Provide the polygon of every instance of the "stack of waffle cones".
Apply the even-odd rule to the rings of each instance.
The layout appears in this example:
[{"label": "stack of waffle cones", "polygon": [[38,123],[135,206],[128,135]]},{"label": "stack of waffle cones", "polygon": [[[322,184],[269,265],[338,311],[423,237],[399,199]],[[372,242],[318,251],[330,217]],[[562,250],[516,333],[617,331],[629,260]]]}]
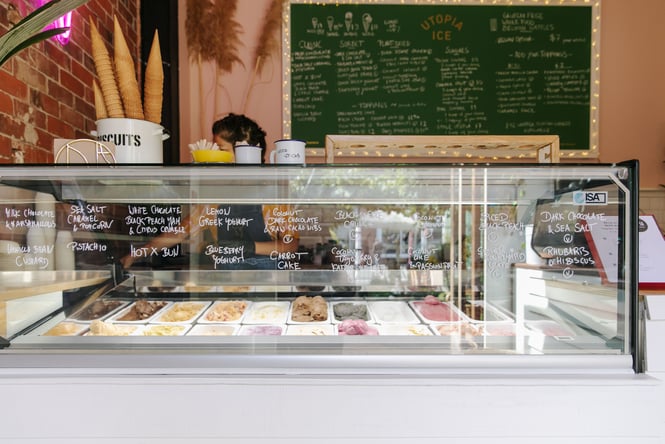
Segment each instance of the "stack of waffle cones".
[{"label": "stack of waffle cones", "polygon": [[144,86],[144,103],[142,103],[134,62],[117,19],[114,16],[114,56],[112,61],[101,36],[91,17],[90,22],[93,58],[99,82],[94,81],[93,85],[96,115],[97,120],[107,118],[129,118],[149,121],[160,124],[162,107],[164,74],[157,30],[154,36],[150,53],[147,63]]}]

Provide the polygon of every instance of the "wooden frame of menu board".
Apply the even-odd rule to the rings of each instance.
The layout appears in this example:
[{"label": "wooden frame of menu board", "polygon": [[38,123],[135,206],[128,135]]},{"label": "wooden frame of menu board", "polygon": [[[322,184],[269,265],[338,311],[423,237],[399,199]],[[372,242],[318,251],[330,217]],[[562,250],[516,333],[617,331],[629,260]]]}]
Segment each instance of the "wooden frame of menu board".
[{"label": "wooden frame of menu board", "polygon": [[370,161],[395,161],[412,163],[435,162],[464,162],[473,161],[499,163],[513,162],[518,163],[558,163],[560,159],[560,144],[558,136],[543,135],[527,136],[366,136],[344,135],[327,135],[325,147],[326,163],[358,163]]},{"label": "wooden frame of menu board", "polygon": [[410,0],[339,1],[335,0],[289,0],[283,14],[283,137],[306,140],[308,160],[324,159],[327,135],[395,136],[512,136],[559,135],[561,159],[598,158],[598,120],[600,0],[535,0],[517,3],[510,0],[495,0],[490,4],[481,0],[440,0],[433,2]]}]

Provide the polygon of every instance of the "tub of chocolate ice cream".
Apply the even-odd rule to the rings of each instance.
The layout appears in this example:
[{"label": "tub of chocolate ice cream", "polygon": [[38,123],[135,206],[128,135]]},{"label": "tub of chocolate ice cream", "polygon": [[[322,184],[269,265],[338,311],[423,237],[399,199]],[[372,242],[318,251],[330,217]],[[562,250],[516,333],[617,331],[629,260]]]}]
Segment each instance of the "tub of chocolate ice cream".
[{"label": "tub of chocolate ice cream", "polygon": [[129,323],[144,324],[149,322],[152,320],[172,303],[160,300],[150,300],[140,299],[119,311],[108,319],[109,322],[120,323]]},{"label": "tub of chocolate ice cream", "polygon": [[117,300],[112,300],[98,299],[83,308],[70,316],[69,319],[81,322],[88,322],[96,320],[106,319],[123,307],[127,305],[127,301]]}]

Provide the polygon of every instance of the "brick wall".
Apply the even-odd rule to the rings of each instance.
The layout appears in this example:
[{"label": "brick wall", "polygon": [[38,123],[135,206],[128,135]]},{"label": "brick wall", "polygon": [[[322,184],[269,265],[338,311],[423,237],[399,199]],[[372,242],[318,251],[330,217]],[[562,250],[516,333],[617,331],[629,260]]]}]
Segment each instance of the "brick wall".
[{"label": "brick wall", "polygon": [[[117,16],[127,43],[132,51],[137,69],[139,65],[139,0],[90,0],[90,2],[74,11],[72,18],[72,33],[69,43],[63,46],[53,39],[35,45],[13,57],[0,70],[0,163],[47,163],[53,161],[52,145],[55,138],[90,138],[90,131],[95,129],[95,117],[92,81],[96,76],[91,51],[89,17],[93,18],[105,41],[112,57],[113,15]],[[22,17],[35,9],[38,0],[10,0],[0,3],[0,33],[6,32],[17,11]]]}]

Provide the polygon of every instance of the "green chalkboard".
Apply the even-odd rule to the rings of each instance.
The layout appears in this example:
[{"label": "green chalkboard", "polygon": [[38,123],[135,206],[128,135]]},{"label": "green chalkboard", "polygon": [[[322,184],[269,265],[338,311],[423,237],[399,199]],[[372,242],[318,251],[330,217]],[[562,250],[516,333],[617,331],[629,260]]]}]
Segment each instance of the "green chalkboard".
[{"label": "green chalkboard", "polygon": [[559,135],[562,150],[588,153],[594,149],[596,92],[594,53],[594,22],[598,15],[591,3],[559,3],[555,6],[533,2],[527,6],[503,4],[396,3],[392,1],[366,3],[320,2],[313,3],[291,0],[288,11],[288,30],[285,34],[288,52],[285,80],[288,115],[286,120],[291,137],[306,140],[308,147],[324,147],[326,134],[374,135]]}]

